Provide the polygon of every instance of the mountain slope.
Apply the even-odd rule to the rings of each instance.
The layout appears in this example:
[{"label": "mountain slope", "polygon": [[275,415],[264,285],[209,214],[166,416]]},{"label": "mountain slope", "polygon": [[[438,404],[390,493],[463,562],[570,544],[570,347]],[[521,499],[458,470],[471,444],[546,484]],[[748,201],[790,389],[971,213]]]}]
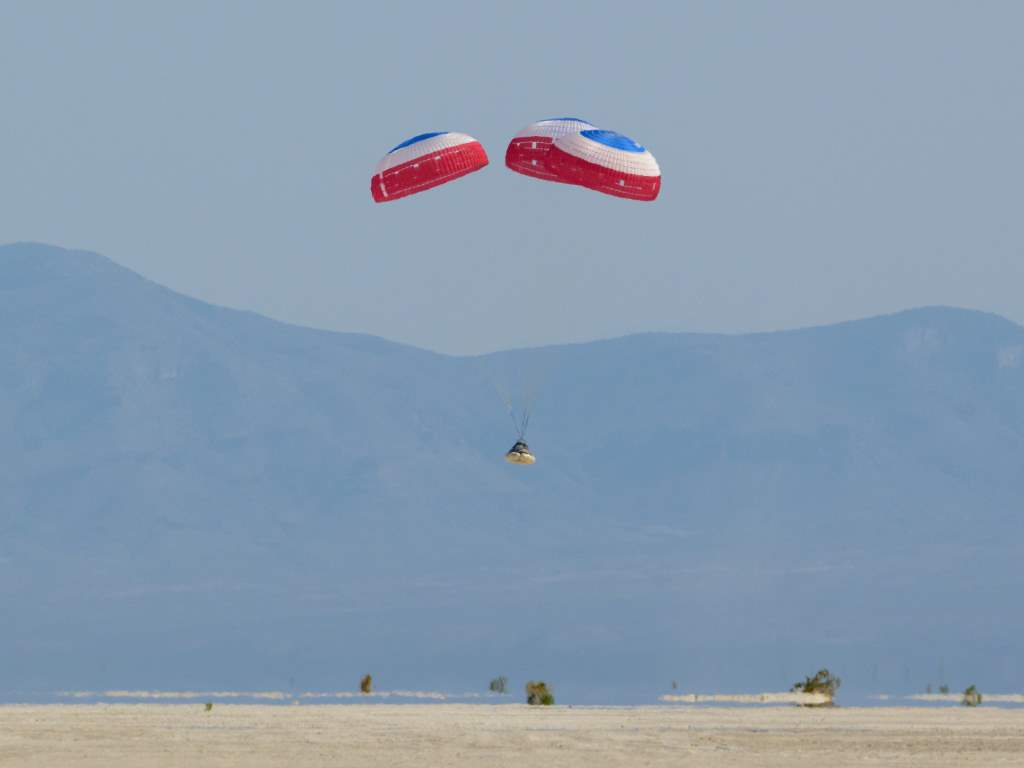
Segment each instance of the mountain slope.
[{"label": "mountain slope", "polygon": [[[920,688],[941,659],[987,689],[1024,684],[1013,637],[1024,625],[1013,605],[1020,594],[1024,476],[1024,329],[993,315],[937,307],[821,328],[742,336],[658,334],[468,358],[446,357],[370,337],[310,330],[208,305],[168,291],[94,254],[21,244],[0,247],[0,611],[13,618],[0,638],[0,689],[85,686],[348,687],[367,668],[386,686],[475,687],[494,674],[550,677],[573,697],[650,700],[673,677],[690,687],[778,688],[820,663],[832,664],[856,690],[878,689],[887,679]],[[540,461],[529,469],[506,466],[500,456],[514,438],[494,383],[525,391],[519,381],[543,383],[529,439]]]}]

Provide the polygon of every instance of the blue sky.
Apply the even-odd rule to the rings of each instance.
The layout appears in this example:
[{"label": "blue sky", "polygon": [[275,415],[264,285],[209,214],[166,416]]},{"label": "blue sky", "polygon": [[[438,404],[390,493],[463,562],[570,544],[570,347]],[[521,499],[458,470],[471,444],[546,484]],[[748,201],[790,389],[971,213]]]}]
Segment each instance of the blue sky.
[{"label": "blue sky", "polygon": [[[8,2],[0,6],[0,241],[33,240],[98,251],[160,283],[204,299],[312,326],[372,333],[442,351],[460,353],[611,336],[643,330],[761,330],[817,324],[937,302],[984,309],[1024,322],[1024,46],[1024,3],[912,2],[366,4]],[[531,120],[565,113],[626,133],[651,149],[665,174],[662,195],[654,204],[635,203],[519,177],[503,169],[506,140]],[[374,164],[388,149],[412,134],[435,130],[466,131],[483,141],[493,163],[481,173],[404,201],[374,206],[367,189]]]}]

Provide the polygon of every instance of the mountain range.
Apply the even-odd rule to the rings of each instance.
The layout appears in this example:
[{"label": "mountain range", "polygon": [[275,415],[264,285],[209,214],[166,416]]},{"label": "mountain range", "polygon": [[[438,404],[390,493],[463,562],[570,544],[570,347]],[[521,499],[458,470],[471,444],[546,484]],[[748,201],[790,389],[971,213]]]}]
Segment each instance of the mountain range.
[{"label": "mountain range", "polygon": [[[744,335],[650,333],[597,342],[460,357],[441,355],[369,336],[308,329],[201,302],[168,290],[96,254],[22,242],[0,248],[0,692],[93,688],[351,689],[366,671],[383,687],[478,691],[495,675],[550,680],[560,701],[654,701],[674,679],[688,692],[781,690],[824,665],[841,674],[848,692],[919,691],[929,682],[1011,691],[1024,687],[1021,598],[1024,576],[1024,328],[995,315],[951,308],[926,308],[818,328]],[[534,406],[528,440],[539,461],[532,467],[511,466],[501,459],[516,437],[504,396]]]}]

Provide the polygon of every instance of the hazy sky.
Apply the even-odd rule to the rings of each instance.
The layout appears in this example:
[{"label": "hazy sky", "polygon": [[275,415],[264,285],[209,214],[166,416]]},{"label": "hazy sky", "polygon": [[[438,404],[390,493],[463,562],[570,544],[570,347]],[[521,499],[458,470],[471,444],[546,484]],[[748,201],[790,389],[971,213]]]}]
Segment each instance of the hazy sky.
[{"label": "hazy sky", "polygon": [[[470,352],[655,330],[761,330],[816,324],[926,304],[974,306],[1024,320],[1024,2],[942,2],[460,3],[52,2],[0,0],[0,242],[32,240],[98,251],[152,279],[197,297],[303,324],[371,333],[447,352]],[[634,137],[656,154],[664,175],[661,198],[651,205],[519,177],[502,166],[506,141],[529,121],[572,114]],[[389,148],[413,134],[435,130],[464,131],[482,140],[493,164],[478,174],[404,201],[375,206],[368,191],[372,168]]]}]

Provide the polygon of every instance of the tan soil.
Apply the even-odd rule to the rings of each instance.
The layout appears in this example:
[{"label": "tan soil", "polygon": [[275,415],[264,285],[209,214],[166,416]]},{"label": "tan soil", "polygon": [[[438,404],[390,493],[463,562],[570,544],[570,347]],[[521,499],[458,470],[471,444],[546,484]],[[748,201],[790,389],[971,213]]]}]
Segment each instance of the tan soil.
[{"label": "tan soil", "polygon": [[285,706],[217,704],[207,713],[201,703],[182,704],[0,705],[0,766],[93,766],[107,768],[163,766],[290,766],[376,766],[429,768],[433,766],[701,766],[757,767],[828,766],[1024,766],[1024,710],[985,708],[838,708],[825,710],[794,707],[740,708],[701,708],[678,706],[633,708],[527,707],[523,705],[394,704]]}]

